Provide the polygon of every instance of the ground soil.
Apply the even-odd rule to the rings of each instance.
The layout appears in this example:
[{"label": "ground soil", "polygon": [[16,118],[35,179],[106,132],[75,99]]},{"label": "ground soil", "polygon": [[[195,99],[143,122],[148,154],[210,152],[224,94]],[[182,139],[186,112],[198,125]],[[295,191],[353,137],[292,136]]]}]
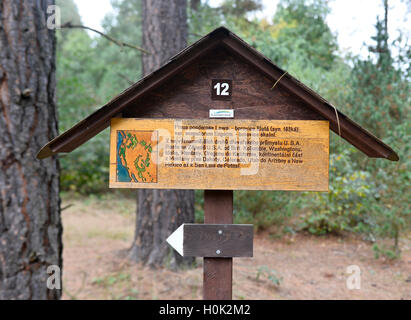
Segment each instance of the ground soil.
[{"label": "ground soil", "polygon": [[[384,258],[375,259],[371,244],[353,236],[337,237],[318,237],[301,233],[272,239],[269,234],[258,234],[254,239],[254,258],[238,258],[234,260],[233,281],[233,299],[411,299],[411,236],[403,237],[400,243],[402,252],[401,258],[392,261]],[[133,199],[118,198],[114,196],[99,198],[92,197],[75,199],[65,196],[62,207],[72,205],[63,211],[64,237],[63,290],[63,299],[202,299],[202,259],[197,259],[197,268],[175,272],[164,268],[153,270],[131,262],[128,258],[128,249],[132,242],[135,223],[135,203]],[[347,289],[347,267],[351,265],[358,265],[361,271],[361,289]]]}]

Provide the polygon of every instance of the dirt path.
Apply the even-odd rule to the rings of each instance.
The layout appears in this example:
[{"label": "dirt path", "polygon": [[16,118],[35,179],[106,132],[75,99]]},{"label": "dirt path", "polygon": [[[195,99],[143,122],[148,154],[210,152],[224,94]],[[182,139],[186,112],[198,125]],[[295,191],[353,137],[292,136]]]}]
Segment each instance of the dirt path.
[{"label": "dirt path", "polygon": [[[278,240],[271,240],[268,235],[258,235],[254,243],[254,258],[235,259],[233,277],[233,299],[411,299],[411,238],[403,239],[401,244],[402,258],[396,261],[375,260],[370,244],[354,239],[343,239],[334,237],[322,238],[305,235],[298,235]],[[74,205],[63,212],[64,236],[64,262],[63,271],[64,299],[202,299],[202,260],[198,259],[198,268],[185,271],[175,272],[165,269],[151,270],[129,262],[127,258],[127,250],[132,242],[135,222],[134,213],[135,204],[133,200],[111,198],[107,199],[65,200],[63,206],[69,203]],[[346,284],[348,276],[346,268],[351,265],[358,265],[361,271],[361,290],[348,290]]]}]

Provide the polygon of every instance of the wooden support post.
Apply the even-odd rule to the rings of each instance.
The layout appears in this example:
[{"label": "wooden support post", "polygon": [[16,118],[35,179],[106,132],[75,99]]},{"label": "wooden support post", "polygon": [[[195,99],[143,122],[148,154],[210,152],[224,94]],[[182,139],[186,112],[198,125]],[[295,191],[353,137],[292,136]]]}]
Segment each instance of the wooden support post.
[{"label": "wooden support post", "polygon": [[[232,300],[232,258],[204,258],[203,275],[203,298],[206,300]],[[213,224],[233,224],[233,190],[205,190],[204,195],[204,223]]]}]

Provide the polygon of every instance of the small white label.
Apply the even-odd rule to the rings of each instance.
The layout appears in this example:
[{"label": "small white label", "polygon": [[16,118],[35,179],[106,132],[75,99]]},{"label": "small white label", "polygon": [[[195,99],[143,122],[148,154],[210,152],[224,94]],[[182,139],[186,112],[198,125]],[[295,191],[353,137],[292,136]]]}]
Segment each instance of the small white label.
[{"label": "small white label", "polygon": [[232,109],[210,109],[209,112],[209,117],[212,118],[234,118],[234,110]]}]

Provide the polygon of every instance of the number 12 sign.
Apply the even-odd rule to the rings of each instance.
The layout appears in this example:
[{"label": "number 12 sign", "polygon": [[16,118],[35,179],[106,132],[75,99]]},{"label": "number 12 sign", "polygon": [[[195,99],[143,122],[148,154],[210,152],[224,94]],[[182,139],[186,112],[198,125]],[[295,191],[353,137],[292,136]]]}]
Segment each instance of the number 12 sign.
[{"label": "number 12 sign", "polygon": [[231,100],[232,92],[232,80],[226,79],[214,79],[212,80],[211,91],[211,96],[213,100]]}]

